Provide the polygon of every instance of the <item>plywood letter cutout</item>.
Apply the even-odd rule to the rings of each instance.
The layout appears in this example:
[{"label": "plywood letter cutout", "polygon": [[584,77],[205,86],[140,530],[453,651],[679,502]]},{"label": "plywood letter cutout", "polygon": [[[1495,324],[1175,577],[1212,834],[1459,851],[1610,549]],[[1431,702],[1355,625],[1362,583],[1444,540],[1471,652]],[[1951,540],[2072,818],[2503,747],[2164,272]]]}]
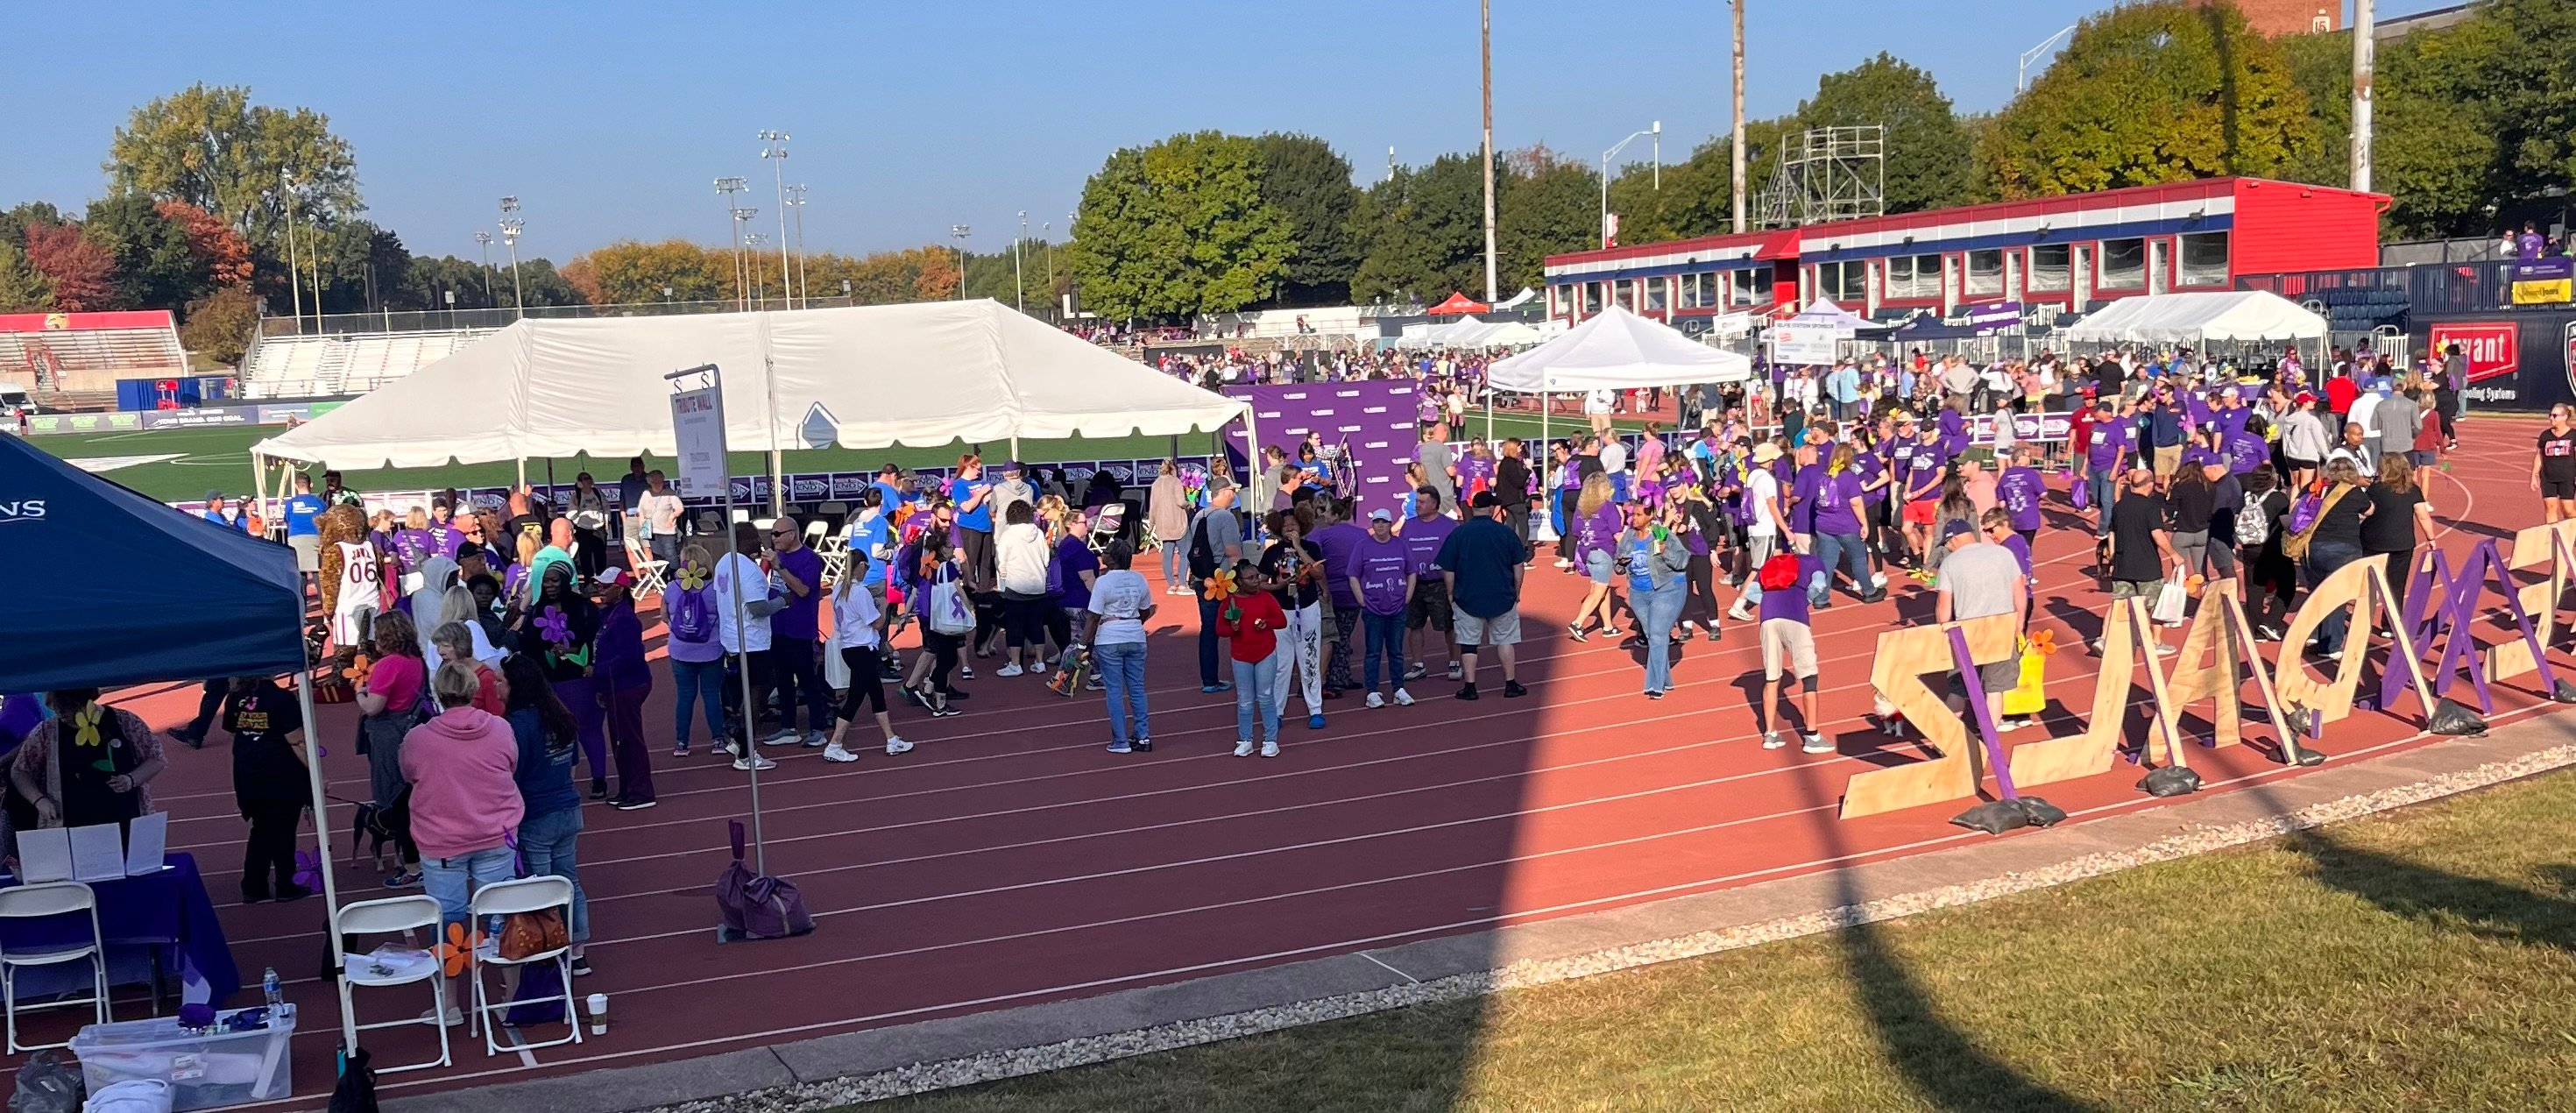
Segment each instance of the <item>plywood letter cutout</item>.
[{"label": "plywood letter cutout", "polygon": [[2105,617],[2102,656],[2091,712],[2082,734],[2020,744],[2012,749],[2010,771],[2015,784],[2022,787],[2101,774],[2112,768],[2129,708],[2135,704],[2134,677],[2139,657],[2146,658],[2153,697],[2145,706],[2170,751],[2180,735],[2170,709],[2161,672],[2157,669],[2153,649],[2156,641],[2145,598],[2112,601]]},{"label": "plywood letter cutout", "polygon": [[[1946,625],[1895,629],[1879,635],[1870,681],[1882,698],[1922,732],[1922,743],[1936,755],[1927,760],[1854,774],[1847,785],[1840,814],[1846,819],[1974,796],[1984,773],[1982,746],[1972,745],[1967,735],[1967,718],[1946,707],[1946,675],[1957,668]],[[1963,631],[1973,662],[1983,665],[2016,657],[2018,633],[2009,614],[1952,623]]]},{"label": "plywood letter cutout", "polygon": [[[2415,638],[2388,604],[2392,594],[2385,576],[2386,556],[2363,557],[2335,571],[2316,587],[2291,618],[2274,679],[2282,711],[2304,713],[2311,730],[2350,716],[2372,633],[2382,618],[2388,620],[2394,645],[2390,667],[2404,667],[2422,707],[2428,715],[2434,702],[2422,670]],[[2318,682],[2301,660],[2302,650],[2327,616],[2343,606],[2354,606],[2353,619],[2346,638],[2346,650],[2330,680]]]},{"label": "plywood letter cutout", "polygon": [[2572,580],[2576,580],[2576,519],[2551,525],[2533,526],[2517,532],[2507,562],[2508,569],[2525,570],[2548,564],[2551,572],[2540,582],[2519,586],[2519,600],[2532,625],[2532,638],[2499,642],[2487,650],[2487,676],[2500,681],[2535,671],[2539,664],[2531,646],[2549,647],[2556,636],[2561,601]]}]

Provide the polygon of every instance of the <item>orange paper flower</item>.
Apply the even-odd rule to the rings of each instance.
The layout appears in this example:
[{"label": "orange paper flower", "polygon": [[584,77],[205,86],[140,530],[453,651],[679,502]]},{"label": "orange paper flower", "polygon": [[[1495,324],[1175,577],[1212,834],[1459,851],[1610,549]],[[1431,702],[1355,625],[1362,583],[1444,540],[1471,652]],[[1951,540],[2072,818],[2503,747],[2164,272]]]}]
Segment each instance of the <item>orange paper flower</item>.
[{"label": "orange paper flower", "polygon": [[2057,651],[2054,630],[2042,629],[2025,640],[2027,649],[2036,651],[2044,655],[2050,655]]},{"label": "orange paper flower", "polygon": [[343,677],[351,682],[353,686],[361,687],[365,685],[372,666],[372,658],[361,652],[353,658],[351,664],[342,670]]},{"label": "orange paper flower", "polygon": [[446,927],[447,938],[432,950],[442,959],[445,975],[451,978],[461,975],[470,964],[471,957],[484,938],[479,931],[469,931],[464,923],[450,922]]},{"label": "orange paper flower", "polygon": [[1206,579],[1202,597],[1210,601],[1221,601],[1236,595],[1235,582],[1235,574],[1230,570],[1220,569]]}]

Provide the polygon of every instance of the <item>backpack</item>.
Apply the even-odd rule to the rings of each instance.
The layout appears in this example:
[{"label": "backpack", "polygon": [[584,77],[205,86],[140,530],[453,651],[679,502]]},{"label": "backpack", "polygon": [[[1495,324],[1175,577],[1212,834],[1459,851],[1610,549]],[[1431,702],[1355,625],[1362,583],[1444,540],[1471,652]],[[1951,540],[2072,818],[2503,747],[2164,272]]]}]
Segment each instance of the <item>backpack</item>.
[{"label": "backpack", "polygon": [[815,928],[813,918],[805,907],[796,885],[784,879],[755,874],[744,860],[745,832],[740,820],[729,823],[733,857],[716,882],[715,895],[723,921],[718,933],[722,940],[782,938],[809,933]]},{"label": "backpack", "polygon": [[1192,527],[1187,551],[1188,573],[1192,579],[1204,580],[1213,576],[1217,570],[1217,561],[1207,530],[1207,521],[1212,514],[1225,512],[1220,510],[1211,510],[1202,514]]},{"label": "backpack", "polygon": [[678,589],[670,593],[671,604],[668,622],[671,641],[701,645],[717,637],[717,619],[706,588],[693,589]]},{"label": "backpack", "polygon": [[2235,534],[2240,545],[2260,547],[2266,543],[2270,536],[2270,518],[2264,507],[2264,499],[2247,500],[2237,512],[2234,521]]},{"label": "backpack", "polygon": [[1765,591],[1785,591],[1797,586],[1799,579],[1799,559],[1795,554],[1782,553],[1772,557],[1761,566],[1758,573],[1758,582]]},{"label": "backpack", "polygon": [[2293,560],[2304,560],[2309,550],[2315,531],[2325,514],[2339,501],[2355,489],[2347,486],[2339,486],[2321,499],[2314,495],[2306,496],[2293,510],[2287,525],[2289,529],[2283,540],[2283,554]]}]

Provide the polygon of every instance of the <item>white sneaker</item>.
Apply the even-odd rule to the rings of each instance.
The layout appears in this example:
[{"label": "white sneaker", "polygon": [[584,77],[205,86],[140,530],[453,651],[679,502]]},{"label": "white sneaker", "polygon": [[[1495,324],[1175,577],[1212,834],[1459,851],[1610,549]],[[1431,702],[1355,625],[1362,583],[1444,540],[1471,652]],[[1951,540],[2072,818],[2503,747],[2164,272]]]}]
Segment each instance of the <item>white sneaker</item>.
[{"label": "white sneaker", "polygon": [[464,1020],[461,1008],[455,1005],[450,1005],[445,1008],[444,1017],[440,1016],[437,1009],[425,1010],[418,1017],[419,1021],[425,1024],[435,1019],[442,1023],[444,1027],[458,1027],[463,1025]]},{"label": "white sneaker", "polygon": [[1555,568],[1559,570],[1566,570],[1572,568],[1572,563],[1569,559],[1559,558],[1553,562]]},{"label": "white sneaker", "polygon": [[1998,732],[2011,732],[2026,729],[2033,725],[2033,721],[2028,718],[2007,718],[1999,721],[1997,725]]},{"label": "white sneaker", "polygon": [[774,736],[767,740],[768,745],[786,745],[798,743],[804,736],[792,728],[782,730]]},{"label": "white sneaker", "polygon": [[1018,664],[1007,664],[995,671],[995,676],[1004,678],[1022,676],[1024,671]]},{"label": "white sneaker", "polygon": [[1372,690],[1367,696],[1365,706],[1372,709],[1385,707],[1385,702],[1381,693]]},{"label": "white sneaker", "polygon": [[736,771],[771,770],[777,767],[775,762],[764,757],[755,757],[749,759],[739,758],[735,759],[732,764]]},{"label": "white sneaker", "polygon": [[1249,739],[1239,740],[1233,751],[1233,756],[1240,757],[1252,756],[1255,750],[1255,742]]},{"label": "white sneaker", "polygon": [[1278,743],[1274,740],[1264,742],[1259,751],[1261,757],[1268,758],[1274,758],[1279,756],[1281,751]]},{"label": "white sneaker", "polygon": [[[2173,656],[2177,651],[2174,647],[2158,642],[2155,646],[2155,654],[2159,657]],[[2340,654],[2330,655],[2330,656],[2339,659]]]},{"label": "white sneaker", "polygon": [[1452,682],[1463,680],[1463,671],[1462,662],[1452,660],[1448,665],[1446,672],[1446,678]]},{"label": "white sneaker", "polygon": [[1395,690],[1393,697],[1394,703],[1399,706],[1411,706],[1415,701],[1404,688],[1400,687]]},{"label": "white sneaker", "polygon": [[886,742],[885,750],[888,755],[897,755],[908,752],[914,748],[913,744],[898,737],[890,737]]},{"label": "white sneaker", "polygon": [[1787,744],[1785,737],[1778,731],[1765,731],[1761,737],[1761,747],[1766,750],[1776,750],[1784,748]]},{"label": "white sneaker", "polygon": [[1884,588],[1888,585],[1889,581],[1888,577],[1882,572],[1878,573],[1873,573],[1872,578],[1873,586],[1877,588]]},{"label": "white sneaker", "polygon": [[850,752],[839,743],[831,743],[824,748],[823,759],[829,762],[840,763],[847,763],[859,760],[858,756]]},{"label": "white sneaker", "polygon": [[1726,613],[1726,617],[1735,621],[1741,622],[1750,620],[1751,614],[1740,603],[1731,607]]}]

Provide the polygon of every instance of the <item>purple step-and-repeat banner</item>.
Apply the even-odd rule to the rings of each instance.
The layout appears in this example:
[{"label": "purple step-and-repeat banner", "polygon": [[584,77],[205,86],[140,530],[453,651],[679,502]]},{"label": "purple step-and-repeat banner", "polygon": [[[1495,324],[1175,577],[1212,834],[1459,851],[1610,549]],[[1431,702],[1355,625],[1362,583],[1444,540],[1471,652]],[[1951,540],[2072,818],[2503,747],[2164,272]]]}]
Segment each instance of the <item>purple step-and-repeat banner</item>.
[{"label": "purple step-and-repeat banner", "polygon": [[[1411,380],[1362,380],[1345,382],[1227,387],[1225,395],[1251,402],[1262,447],[1279,447],[1292,455],[1311,431],[1351,472],[1359,514],[1381,507],[1401,513],[1405,468],[1414,460],[1420,440],[1417,423],[1419,403],[1417,384]],[[1241,460],[1255,456],[1246,449],[1246,430],[1229,426],[1228,443]]]}]

